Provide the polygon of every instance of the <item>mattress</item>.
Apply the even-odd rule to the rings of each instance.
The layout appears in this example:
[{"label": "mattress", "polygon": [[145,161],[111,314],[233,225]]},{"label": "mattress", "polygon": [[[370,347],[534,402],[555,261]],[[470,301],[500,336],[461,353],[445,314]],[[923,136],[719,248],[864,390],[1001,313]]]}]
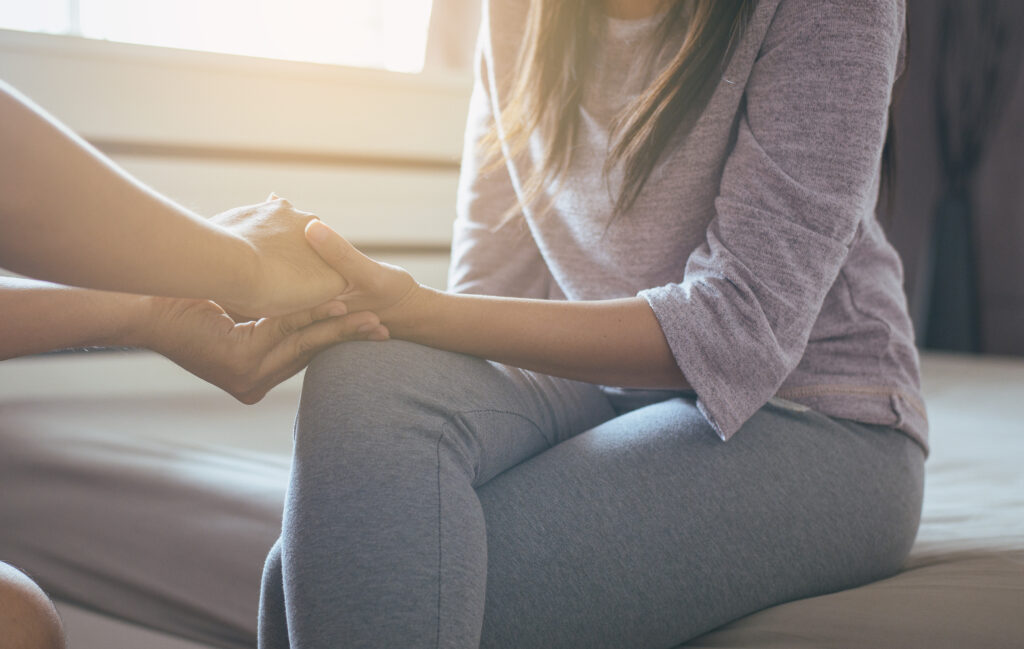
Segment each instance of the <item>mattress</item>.
[{"label": "mattress", "polygon": [[[155,649],[159,638],[181,639],[176,646],[255,647],[255,620],[263,555],[277,536],[287,475],[292,419],[299,390],[293,381],[254,407],[244,407],[211,389],[172,394],[137,392],[129,384],[122,394],[52,395],[42,400],[15,388],[10,370],[0,374],[0,422],[0,558],[25,569],[66,606],[73,647],[87,649],[74,635],[78,620],[118,620],[110,629],[147,629]],[[737,621],[688,643],[687,647],[1004,647],[1024,647],[1024,361],[928,355],[923,358],[924,384],[931,422],[933,450],[927,464],[924,510],[918,538],[904,571],[895,577],[855,589],[775,606]],[[142,647],[141,642],[95,636],[91,646]]]}]

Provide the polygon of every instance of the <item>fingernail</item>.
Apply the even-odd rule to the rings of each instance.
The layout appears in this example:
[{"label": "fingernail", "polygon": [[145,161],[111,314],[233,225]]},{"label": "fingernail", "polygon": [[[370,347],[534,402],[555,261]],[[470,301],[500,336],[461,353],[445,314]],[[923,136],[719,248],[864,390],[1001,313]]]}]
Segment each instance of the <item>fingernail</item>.
[{"label": "fingernail", "polygon": [[357,333],[363,334],[372,332],[376,329],[378,325],[372,323],[364,324],[357,328]]},{"label": "fingernail", "polygon": [[312,220],[307,226],[306,231],[309,238],[315,241],[322,242],[326,241],[330,235],[326,225],[324,225],[320,220]]},{"label": "fingernail", "polygon": [[345,304],[340,302],[336,302],[329,306],[327,310],[328,315],[333,317],[345,315],[347,312],[347,308]]}]

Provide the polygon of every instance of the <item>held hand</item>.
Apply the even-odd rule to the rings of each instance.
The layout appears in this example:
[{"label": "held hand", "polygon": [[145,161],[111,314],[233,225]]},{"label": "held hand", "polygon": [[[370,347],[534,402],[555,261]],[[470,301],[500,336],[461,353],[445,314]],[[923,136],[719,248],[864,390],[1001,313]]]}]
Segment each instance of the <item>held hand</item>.
[{"label": "held hand", "polygon": [[316,353],[330,345],[349,340],[386,340],[389,334],[376,315],[370,312],[348,313],[345,305],[334,300],[313,309],[279,317],[237,323],[217,304],[209,301],[150,297],[153,301],[146,345],[197,376],[224,390],[243,403],[255,404],[272,388],[304,368]]},{"label": "held hand", "polygon": [[286,200],[271,194],[267,201],[254,205],[235,208],[212,217],[211,221],[223,227],[244,241],[252,249],[253,269],[238,295],[216,297],[231,312],[253,317],[281,315],[313,307],[323,303],[345,290],[345,281],[312,250],[304,235],[305,226],[316,219],[315,215],[296,209]]},{"label": "held hand", "polygon": [[375,261],[362,253],[336,232],[320,221],[312,221],[306,227],[306,237],[313,248],[327,264],[346,280],[347,286],[338,296],[352,311],[368,310],[380,315],[382,322],[386,323],[420,292],[420,286],[407,271],[399,267]]}]

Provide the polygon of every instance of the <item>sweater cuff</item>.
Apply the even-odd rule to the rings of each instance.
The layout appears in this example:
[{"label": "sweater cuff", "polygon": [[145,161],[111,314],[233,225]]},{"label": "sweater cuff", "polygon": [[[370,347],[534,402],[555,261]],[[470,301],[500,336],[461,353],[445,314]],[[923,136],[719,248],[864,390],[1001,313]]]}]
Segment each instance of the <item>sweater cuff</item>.
[{"label": "sweater cuff", "polygon": [[739,371],[748,372],[753,368],[724,367],[732,363],[727,354],[722,354],[722,346],[725,341],[723,328],[714,326],[715,319],[711,313],[701,313],[700,302],[686,300],[678,293],[687,290],[676,283],[641,291],[637,294],[648,302],[660,325],[678,366],[689,384],[697,395],[697,407],[719,438],[727,442],[749,417],[763,405],[755,396],[737,388],[738,380],[730,380],[730,374]]}]

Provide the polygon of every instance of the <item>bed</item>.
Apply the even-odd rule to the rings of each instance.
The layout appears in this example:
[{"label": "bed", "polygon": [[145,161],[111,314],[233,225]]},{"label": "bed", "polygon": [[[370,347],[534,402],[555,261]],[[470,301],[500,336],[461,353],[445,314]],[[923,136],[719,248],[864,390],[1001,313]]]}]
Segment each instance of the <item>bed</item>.
[{"label": "bed", "polygon": [[[262,558],[277,534],[288,469],[291,422],[301,384],[292,379],[255,407],[245,407],[194,380],[169,363],[143,353],[102,356],[25,359],[0,363],[0,558],[27,570],[56,598],[74,649],[244,649],[255,648],[255,621]],[[923,357],[924,385],[931,420],[933,451],[928,461],[924,511],[917,541],[903,572],[891,578],[855,589],[780,605],[743,618],[686,644],[692,648],[802,647],[1024,647],[1024,378],[1024,360],[928,354]]]}]

